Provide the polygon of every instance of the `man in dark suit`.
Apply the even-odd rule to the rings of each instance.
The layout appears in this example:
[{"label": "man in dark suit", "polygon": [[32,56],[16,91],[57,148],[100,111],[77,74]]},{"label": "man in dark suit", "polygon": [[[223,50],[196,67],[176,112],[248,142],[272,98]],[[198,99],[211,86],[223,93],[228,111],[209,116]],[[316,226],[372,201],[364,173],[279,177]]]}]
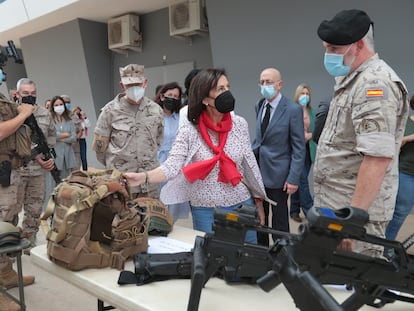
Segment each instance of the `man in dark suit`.
[{"label": "man in dark suit", "polygon": [[[256,123],[256,135],[252,147],[258,161],[267,195],[271,199],[277,202],[276,206],[272,206],[272,228],[282,231],[289,232],[288,205],[287,207],[288,196],[296,192],[298,188],[301,172],[304,166],[304,161],[306,152],[305,146],[303,114],[302,107],[283,95],[280,91],[283,85],[280,72],[273,68],[267,68],[260,74],[260,82],[261,92],[265,99],[256,103],[257,118]],[[269,242],[268,234],[258,233],[258,243],[267,246]],[[266,225],[268,224],[269,204],[264,202]]]}]

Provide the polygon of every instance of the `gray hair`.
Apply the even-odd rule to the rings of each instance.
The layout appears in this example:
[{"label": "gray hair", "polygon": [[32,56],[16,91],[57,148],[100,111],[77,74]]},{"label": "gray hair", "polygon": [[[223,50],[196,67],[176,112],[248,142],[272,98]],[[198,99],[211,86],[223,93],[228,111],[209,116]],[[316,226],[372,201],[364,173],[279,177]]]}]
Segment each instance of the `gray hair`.
[{"label": "gray hair", "polygon": [[375,52],[374,38],[373,29],[373,25],[371,24],[367,33],[364,37],[364,39],[365,43],[370,50],[372,50],[372,52]]},{"label": "gray hair", "polygon": [[32,85],[36,86],[35,82],[32,80],[28,78],[22,78],[20,79],[19,79],[16,85],[17,92],[18,91],[20,91],[20,86],[23,85]]}]

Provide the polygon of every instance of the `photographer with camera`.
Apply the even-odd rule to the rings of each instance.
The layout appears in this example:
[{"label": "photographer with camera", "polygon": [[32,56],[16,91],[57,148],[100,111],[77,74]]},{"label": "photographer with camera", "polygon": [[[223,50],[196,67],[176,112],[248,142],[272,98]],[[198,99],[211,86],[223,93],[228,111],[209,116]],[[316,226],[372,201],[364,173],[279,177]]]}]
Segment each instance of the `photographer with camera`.
[{"label": "photographer with camera", "polygon": [[[8,100],[4,95],[0,93],[0,185],[0,221],[13,223],[13,220],[8,211],[10,203],[17,202],[17,189],[20,177],[16,170],[23,165],[22,155],[21,151],[16,148],[18,137],[24,138],[23,123],[33,112],[35,108],[33,105],[27,104],[18,105]],[[18,277],[17,273],[13,268],[11,259],[7,256],[0,256],[0,284],[7,289],[18,286]],[[2,310],[20,310],[19,306],[13,301],[4,295],[0,293],[0,305]],[[23,280],[24,286],[34,283],[34,276],[24,276]],[[25,138],[30,139],[30,136]]]}]

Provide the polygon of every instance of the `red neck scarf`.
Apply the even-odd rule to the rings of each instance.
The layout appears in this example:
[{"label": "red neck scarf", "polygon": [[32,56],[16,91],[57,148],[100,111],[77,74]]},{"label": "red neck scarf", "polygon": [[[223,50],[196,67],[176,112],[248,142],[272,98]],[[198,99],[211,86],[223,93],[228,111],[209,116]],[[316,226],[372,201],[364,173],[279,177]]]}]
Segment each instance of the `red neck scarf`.
[{"label": "red neck scarf", "polygon": [[[236,164],[223,150],[227,140],[228,134],[232,127],[232,121],[230,113],[224,114],[222,121],[215,125],[212,122],[206,111],[203,111],[199,118],[199,131],[204,141],[215,154],[211,159],[201,161],[189,164],[183,168],[183,173],[187,180],[191,183],[198,179],[203,180],[207,177],[218,161],[219,163],[219,167],[218,182],[231,183],[234,187],[241,181],[242,176],[238,170]],[[208,132],[208,129],[217,132],[219,135],[219,142],[218,147],[214,145]]]}]

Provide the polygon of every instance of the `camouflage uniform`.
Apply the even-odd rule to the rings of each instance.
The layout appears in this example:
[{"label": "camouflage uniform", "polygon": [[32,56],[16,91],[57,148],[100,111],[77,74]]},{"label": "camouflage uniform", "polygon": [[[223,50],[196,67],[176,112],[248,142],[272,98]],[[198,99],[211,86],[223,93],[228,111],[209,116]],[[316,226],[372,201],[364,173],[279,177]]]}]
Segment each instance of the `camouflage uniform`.
[{"label": "camouflage uniform", "polygon": [[[80,149],[79,140],[78,138],[77,141],[72,144],[76,160],[77,165],[75,169],[75,170],[79,170],[81,165]],[[73,122],[75,126],[76,134],[78,137],[79,135],[79,133],[83,130],[82,127],[80,118],[76,114],[76,113],[71,112],[70,115]]]},{"label": "camouflage uniform", "polygon": [[[132,105],[127,102],[124,94],[119,94],[115,99],[110,102],[102,109],[95,128],[96,144],[95,148],[97,159],[108,168],[115,168],[123,172],[141,172],[150,170],[159,166],[157,152],[162,141],[164,124],[162,110],[160,106],[146,97],[144,97],[141,103],[137,105]],[[136,193],[139,196],[149,196],[155,198],[159,197],[159,184],[150,184],[132,188],[132,193]],[[107,148],[105,141],[109,136],[109,140]],[[103,151],[98,149],[103,147]]]},{"label": "camouflage uniform", "polygon": [[[23,231],[28,237],[34,237],[38,230],[39,226],[39,219],[45,197],[45,175],[46,173],[34,159],[22,166],[12,170],[11,181],[11,185],[3,189],[0,201],[2,212],[4,217],[4,221],[17,225],[19,221],[18,215],[23,205],[24,210]],[[54,124],[51,118],[49,111],[45,108],[41,106],[37,106],[34,115],[40,128],[47,139],[49,145],[54,145],[56,140]]]},{"label": "camouflage uniform", "polygon": [[[16,146],[16,135],[13,134],[0,141],[0,155],[1,161],[11,161],[12,167],[9,186],[0,186],[0,221],[4,221],[17,224],[18,218],[18,214],[21,208],[21,202],[19,205],[17,201],[21,200],[21,191],[20,186],[24,177],[21,174],[21,168],[23,164],[23,159],[17,155]],[[7,289],[17,286],[18,282],[18,277],[16,271],[13,270],[11,259],[6,255],[0,255],[0,285]],[[8,101],[0,92],[0,100],[2,103],[2,108],[0,112],[0,123],[13,118],[17,117],[17,105]],[[23,276],[23,284],[28,285],[34,282],[34,276]],[[2,298],[2,305],[10,306],[10,300]],[[3,104],[8,105],[11,109],[4,109]],[[41,206],[43,202],[40,202],[40,206],[39,210],[41,211]],[[11,110],[12,114],[8,114]]]},{"label": "camouflage uniform", "polygon": [[324,129],[320,137],[314,171],[314,178],[315,206],[330,207],[336,209],[350,205],[356,184],[358,171],[364,156],[368,155],[378,157],[392,158],[379,191],[369,211],[371,225],[366,228],[373,234],[383,236],[386,224],[392,218],[398,185],[398,155],[408,113],[407,91],[402,81],[390,67],[375,54],[357,69],[346,77],[337,77],[334,95],[332,100]]}]

